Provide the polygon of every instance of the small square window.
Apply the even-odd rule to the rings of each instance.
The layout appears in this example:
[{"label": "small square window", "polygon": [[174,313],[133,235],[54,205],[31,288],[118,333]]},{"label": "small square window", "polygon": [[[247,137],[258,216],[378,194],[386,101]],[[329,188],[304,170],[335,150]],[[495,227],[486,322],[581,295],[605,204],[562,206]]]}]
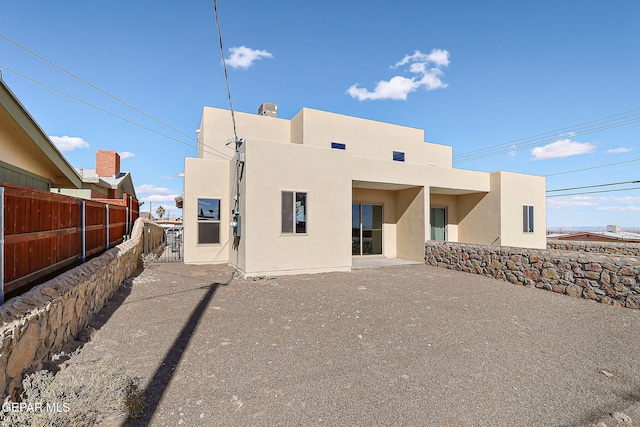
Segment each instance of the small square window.
[{"label": "small square window", "polygon": [[405,160],[405,152],[393,151],[393,161],[404,162]]},{"label": "small square window", "polygon": [[331,148],[334,149],[345,150],[346,148],[346,144],[342,143],[332,142],[331,144]]}]

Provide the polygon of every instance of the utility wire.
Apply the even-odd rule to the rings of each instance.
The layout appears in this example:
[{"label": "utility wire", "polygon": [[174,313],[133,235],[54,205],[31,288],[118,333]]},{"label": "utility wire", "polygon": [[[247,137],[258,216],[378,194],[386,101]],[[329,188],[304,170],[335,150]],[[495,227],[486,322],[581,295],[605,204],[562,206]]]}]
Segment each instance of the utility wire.
[{"label": "utility wire", "polygon": [[221,55],[228,98],[230,109],[233,126],[234,137],[235,139],[234,141],[237,146],[238,140],[236,125],[235,116],[232,104],[230,88],[227,69],[225,56],[224,55],[223,41],[220,23],[218,14],[217,5],[217,0],[213,0],[213,5],[216,24]]},{"label": "utility wire", "polygon": [[602,187],[619,185],[628,184],[635,184],[640,183],[640,180],[637,180],[633,181],[629,181],[613,183],[595,185],[566,188],[561,189],[547,190],[547,192],[554,192],[567,191],[581,189],[591,188]]},{"label": "utility wire", "polygon": [[1,38],[34,56],[57,69],[78,80],[96,90],[107,96],[128,107],[150,119],[178,133],[191,139],[193,139],[193,137],[148,114],[123,100],[109,93],[97,86],[91,83],[71,72],[49,60],[25,47],[17,42],[1,34],[0,37]]},{"label": "utility wire", "polygon": [[636,159],[625,161],[608,164],[591,167],[573,170],[561,172],[550,174],[545,175],[545,177],[547,177],[566,174],[578,172],[595,169],[607,167],[627,163],[640,161],[640,158]]},{"label": "utility wire", "polygon": [[566,127],[550,131],[524,138],[515,140],[508,142],[486,147],[461,154],[456,157],[465,157],[473,154],[482,152],[489,149],[508,146],[509,148],[514,144],[532,139],[541,137],[550,134],[556,134],[577,129],[581,129],[592,123],[601,122],[607,122],[612,120],[605,120],[616,117],[628,115],[631,113],[638,114],[640,109],[636,109],[612,115]]},{"label": "utility wire", "polygon": [[559,197],[571,196],[588,194],[605,193],[613,192],[626,191],[640,189],[640,187],[632,187],[630,188],[619,189],[609,190],[604,190],[587,192],[583,192],[566,194],[553,195],[549,195],[545,196],[548,198]]},{"label": "utility wire", "polygon": [[[190,135],[185,133],[161,120],[156,118],[125,101],[113,95],[64,68],[11,39],[4,35],[0,34],[1,38],[57,69],[114,100],[124,105],[142,115],[192,140],[197,141],[197,139]],[[36,83],[67,96],[65,93],[34,80],[6,67],[0,67],[21,77]],[[164,136],[182,143],[184,142],[146,127],[139,125],[139,126],[158,134]],[[225,160],[232,158],[225,153],[212,147],[206,147],[222,155]],[[76,100],[110,114],[108,111],[101,109],[76,98],[70,97]],[[117,117],[133,124],[137,124],[114,114],[111,114]],[[207,151],[208,154],[217,155],[215,154]],[[197,148],[199,147],[187,144],[185,144]]]},{"label": "utility wire", "polygon": [[[12,73],[22,78],[30,81],[62,95],[112,116],[143,129],[190,147],[198,149],[198,146],[181,140],[148,127],[95,105],[69,94],[31,78],[16,71],[0,65],[0,68]],[[229,160],[232,158],[222,152],[225,157],[223,157],[219,154],[210,151],[202,150],[210,154]]]},{"label": "utility wire", "polygon": [[[470,157],[455,160],[456,163],[462,163],[503,154],[536,146],[536,145],[552,143],[558,141],[558,136],[551,136],[546,139],[537,140],[525,144],[507,148],[497,149]],[[590,129],[583,132],[577,132],[572,136],[580,136],[628,125],[640,122],[640,116],[626,121]]]},{"label": "utility wire", "polygon": [[625,112],[573,126],[555,130],[505,143],[468,152],[454,157],[455,163],[461,163],[510,152],[515,150],[528,148],[540,144],[558,141],[558,132],[569,130],[575,131],[572,136],[579,136],[640,122],[640,109]]}]

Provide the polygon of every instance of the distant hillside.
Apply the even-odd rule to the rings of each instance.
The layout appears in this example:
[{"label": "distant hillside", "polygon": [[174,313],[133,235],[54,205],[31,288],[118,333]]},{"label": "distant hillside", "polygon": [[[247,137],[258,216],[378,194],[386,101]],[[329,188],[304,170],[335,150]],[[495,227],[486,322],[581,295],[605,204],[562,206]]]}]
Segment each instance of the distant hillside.
[{"label": "distant hillside", "polygon": [[[604,226],[551,226],[547,227],[548,234],[555,233],[561,233],[584,232],[590,231],[593,232],[602,232],[606,231],[606,225]],[[640,233],[640,226],[632,227],[620,226],[620,231],[625,232]]]}]

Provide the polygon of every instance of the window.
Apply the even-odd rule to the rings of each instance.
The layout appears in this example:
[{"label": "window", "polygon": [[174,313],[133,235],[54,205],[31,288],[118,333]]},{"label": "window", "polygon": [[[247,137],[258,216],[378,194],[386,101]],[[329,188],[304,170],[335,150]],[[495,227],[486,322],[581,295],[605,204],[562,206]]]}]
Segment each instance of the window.
[{"label": "window", "polygon": [[534,207],[525,205],[523,208],[523,232],[528,233],[534,233]]},{"label": "window", "polygon": [[220,199],[210,199],[198,198],[198,244],[220,244]]},{"label": "window", "polygon": [[302,192],[282,191],[282,233],[292,233],[296,234],[301,233],[307,233],[307,228],[306,226],[307,220],[306,214],[307,210],[307,193]]},{"label": "window", "polygon": [[405,160],[405,152],[393,151],[393,161],[404,162]]},{"label": "window", "polygon": [[334,149],[345,150],[346,148],[346,144],[342,143],[332,142],[331,144],[331,148]]}]

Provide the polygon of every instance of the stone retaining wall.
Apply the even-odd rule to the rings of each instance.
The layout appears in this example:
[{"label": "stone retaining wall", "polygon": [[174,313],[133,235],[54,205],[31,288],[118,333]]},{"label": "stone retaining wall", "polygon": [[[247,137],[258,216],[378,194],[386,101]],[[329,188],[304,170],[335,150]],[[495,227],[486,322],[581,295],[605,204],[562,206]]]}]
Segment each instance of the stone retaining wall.
[{"label": "stone retaining wall", "polygon": [[48,361],[52,355],[59,353],[65,343],[75,339],[79,331],[86,327],[90,318],[99,311],[119,287],[124,280],[133,275],[134,271],[142,266],[141,258],[144,242],[143,233],[146,233],[147,247],[160,251],[164,246],[163,229],[155,224],[143,219],[137,219],[130,239],[103,254],[36,287],[24,294],[8,301],[0,307],[0,393],[2,399],[20,389],[23,374],[43,368],[42,363]]},{"label": "stone retaining wall", "polygon": [[498,278],[519,285],[535,287],[622,307],[640,309],[640,259],[635,257],[548,249],[540,250],[484,245],[427,241],[425,253],[425,262],[431,265]]},{"label": "stone retaining wall", "polygon": [[640,257],[640,243],[612,242],[573,241],[553,239],[547,239],[547,249],[551,249],[572,251],[594,253],[613,254]]}]

